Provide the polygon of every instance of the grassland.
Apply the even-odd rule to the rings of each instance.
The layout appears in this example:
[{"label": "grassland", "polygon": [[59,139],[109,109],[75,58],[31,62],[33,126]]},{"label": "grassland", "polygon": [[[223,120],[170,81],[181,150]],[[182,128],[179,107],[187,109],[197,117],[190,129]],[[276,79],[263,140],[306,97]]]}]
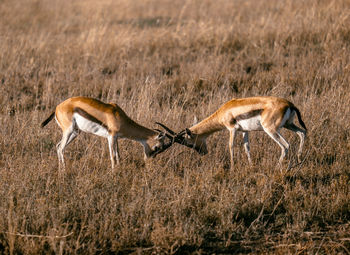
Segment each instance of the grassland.
[{"label": "grassland", "polygon": [[[217,0],[149,0],[143,1],[83,0],[0,0],[0,254],[86,254],[127,253],[150,254],[266,253],[277,254],[350,254],[350,130],[350,2],[345,0],[329,1],[321,0],[299,1]],[[106,101],[115,102],[135,120],[148,127],[155,127],[154,121],[162,121],[177,131],[190,126],[195,115],[201,120],[231,98],[264,95],[285,97],[297,105],[308,128],[308,135],[302,164],[281,173],[277,165],[280,149],[265,133],[253,133],[250,138],[253,166],[249,166],[239,136],[235,149],[235,169],[229,169],[228,132],[215,133],[208,141],[209,154],[202,157],[187,148],[176,145],[150,161],[143,162],[142,145],[124,139],[120,144],[122,162],[115,173],[111,172],[107,143],[103,138],[82,134],[66,150],[67,169],[63,178],[59,178],[55,145],[62,136],[54,122],[40,130],[40,124],[62,100],[77,95],[91,96]],[[282,133],[292,145],[285,166],[294,165],[298,138],[287,130]]]}]

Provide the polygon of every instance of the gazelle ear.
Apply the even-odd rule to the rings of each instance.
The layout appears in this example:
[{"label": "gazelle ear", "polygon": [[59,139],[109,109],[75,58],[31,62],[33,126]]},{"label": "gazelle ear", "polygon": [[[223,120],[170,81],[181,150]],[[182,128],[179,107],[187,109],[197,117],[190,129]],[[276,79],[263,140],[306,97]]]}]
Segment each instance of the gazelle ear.
[{"label": "gazelle ear", "polygon": [[186,128],[185,130],[187,135],[191,137],[192,139],[194,137],[193,133],[189,130],[191,129]]},{"label": "gazelle ear", "polygon": [[195,125],[199,122],[198,121],[196,114],[194,117],[193,124],[194,125]]}]

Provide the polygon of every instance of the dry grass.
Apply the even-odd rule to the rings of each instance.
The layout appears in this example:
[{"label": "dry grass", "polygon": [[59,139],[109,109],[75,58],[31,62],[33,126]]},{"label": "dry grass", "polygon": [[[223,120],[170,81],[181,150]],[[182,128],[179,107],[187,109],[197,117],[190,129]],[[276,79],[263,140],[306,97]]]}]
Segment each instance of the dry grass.
[{"label": "dry grass", "polygon": [[[350,3],[344,0],[277,1],[239,0],[235,1],[185,0],[176,1],[160,0],[134,1],[0,0],[0,250],[5,254],[57,253],[62,254],[129,253],[228,253],[321,254],[350,253],[350,159],[349,155],[350,79]],[[251,147],[254,167],[248,166],[241,139],[237,139],[235,169],[228,171],[228,132],[217,133],[207,141],[211,152],[204,157],[177,145],[145,164],[140,144],[125,140],[120,143],[122,163],[115,174],[111,173],[106,140],[83,134],[68,148],[65,155],[68,168],[63,180],[58,178],[58,164],[55,147],[61,136],[57,126],[51,123],[45,130],[38,127],[57,104],[70,96],[84,95],[118,103],[131,117],[146,126],[154,127],[154,121],[161,121],[178,130],[191,125],[194,115],[201,119],[207,116],[232,97],[271,95],[286,97],[299,107],[309,131],[304,156],[305,162],[282,175],[276,167],[280,148],[263,133],[251,134]],[[295,162],[296,137],[285,131],[285,135],[293,146],[286,164]]]}]

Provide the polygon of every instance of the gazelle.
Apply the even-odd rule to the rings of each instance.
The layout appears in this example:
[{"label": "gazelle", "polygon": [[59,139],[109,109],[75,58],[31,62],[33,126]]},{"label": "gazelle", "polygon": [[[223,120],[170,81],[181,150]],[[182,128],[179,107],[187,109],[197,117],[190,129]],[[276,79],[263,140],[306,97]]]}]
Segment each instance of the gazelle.
[{"label": "gazelle", "polygon": [[[300,112],[292,103],[285,99],[276,97],[251,97],[249,98],[233,99],[227,102],[211,115],[199,123],[178,133],[176,133],[163,124],[156,122],[160,125],[174,137],[173,141],[194,149],[199,153],[203,155],[208,153],[206,142],[207,137],[216,132],[225,128],[229,130],[230,134],[229,142],[231,165],[231,169],[233,166],[233,160],[234,152],[233,147],[235,138],[237,131],[243,132],[244,146],[250,165],[251,161],[248,132],[253,131],[265,131],[281,148],[281,154],[278,162],[281,164],[289,149],[289,144],[282,136],[279,131],[283,127],[297,133],[300,139],[300,143],[298,151],[298,161],[300,158],[307,130],[306,126],[302,120]],[[299,122],[303,129],[300,128],[292,122],[296,113]]]},{"label": "gazelle", "polygon": [[59,162],[64,167],[64,159],[63,152],[66,146],[76,138],[80,131],[90,133],[107,138],[109,147],[110,157],[113,169],[116,163],[119,164],[120,160],[118,144],[118,138],[126,138],[138,141],[144,146],[144,160],[150,157],[154,157],[165,150],[172,145],[172,141],[165,143],[166,134],[157,130],[152,130],[140,125],[128,117],[124,111],[116,104],[110,103],[104,103],[96,99],[85,97],[72,97],[59,104],[56,109],[40,126],[44,127],[55,117],[56,121],[63,132],[63,136],[61,140],[57,145],[57,150]]}]

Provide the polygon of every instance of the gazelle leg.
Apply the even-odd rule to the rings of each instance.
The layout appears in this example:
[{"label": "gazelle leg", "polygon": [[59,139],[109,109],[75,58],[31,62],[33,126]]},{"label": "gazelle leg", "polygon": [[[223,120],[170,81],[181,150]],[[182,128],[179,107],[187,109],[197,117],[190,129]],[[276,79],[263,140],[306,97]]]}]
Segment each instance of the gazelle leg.
[{"label": "gazelle leg", "polygon": [[108,144],[109,148],[110,156],[112,166],[112,170],[115,166],[115,160],[114,145],[114,139],[112,135],[109,135],[107,139],[108,139]]},{"label": "gazelle leg", "polygon": [[247,155],[250,166],[252,163],[250,153],[249,139],[249,135],[248,132],[243,132],[244,148]]},{"label": "gazelle leg", "polygon": [[118,166],[120,163],[120,159],[119,148],[118,143],[118,139],[115,135],[114,148],[115,152],[115,156],[117,163]]},{"label": "gazelle leg", "polygon": [[117,137],[114,133],[114,135],[109,135],[108,138],[109,149],[112,166],[113,169],[115,166],[116,161],[119,166],[120,161],[119,152]]},{"label": "gazelle leg", "polygon": [[231,129],[229,130],[230,132],[229,144],[230,152],[231,168],[231,169],[233,168],[233,164],[234,150],[234,142],[237,130],[235,129]]},{"label": "gazelle leg", "polygon": [[279,161],[280,164],[282,164],[284,158],[288,152],[289,148],[289,144],[286,141],[278,131],[271,131],[264,129],[267,134],[281,147],[281,155]]},{"label": "gazelle leg", "polygon": [[66,139],[64,134],[61,140],[56,146],[58,158],[59,164],[59,169],[63,168],[64,169],[65,169],[65,165],[64,160],[63,151],[61,147],[61,145],[63,142],[64,144]]},{"label": "gazelle leg", "polygon": [[292,131],[296,132],[300,139],[300,142],[298,152],[297,154],[298,162],[301,162],[301,156],[304,143],[306,134],[306,131],[296,126],[295,124],[291,123],[292,124],[285,125],[285,129],[286,128]]},{"label": "gazelle leg", "polygon": [[73,127],[70,127],[64,134],[63,132],[63,136],[60,142],[56,145],[57,151],[60,167],[60,169],[62,164],[62,168],[65,169],[64,157],[63,153],[66,146],[69,144],[77,137],[78,133]]}]

